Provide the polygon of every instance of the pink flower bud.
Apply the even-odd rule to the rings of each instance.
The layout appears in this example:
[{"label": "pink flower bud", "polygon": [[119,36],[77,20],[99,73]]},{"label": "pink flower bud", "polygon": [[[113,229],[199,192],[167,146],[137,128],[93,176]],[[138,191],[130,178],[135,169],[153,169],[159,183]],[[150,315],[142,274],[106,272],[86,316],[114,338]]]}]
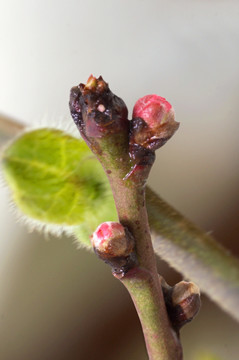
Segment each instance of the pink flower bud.
[{"label": "pink flower bud", "polygon": [[179,123],[175,121],[175,114],[173,109],[170,103],[164,98],[157,95],[146,95],[138,100],[135,105],[133,111],[133,118],[131,126],[131,132],[130,143],[131,147],[139,145],[144,148],[154,151],[166,143],[168,139],[172,136],[179,127]]},{"label": "pink flower bud", "polygon": [[170,103],[164,98],[157,95],[146,95],[138,100],[135,105],[133,111],[133,118],[140,117],[146,122],[149,127],[153,129],[167,122],[167,121],[174,120],[174,111]]},{"label": "pink flower bud", "polygon": [[120,223],[114,222],[105,222],[98,226],[98,227],[92,236],[92,244],[95,250],[99,256],[106,259],[108,258],[121,257],[125,257],[129,256],[132,251],[134,246],[134,242],[131,235],[129,233]]}]

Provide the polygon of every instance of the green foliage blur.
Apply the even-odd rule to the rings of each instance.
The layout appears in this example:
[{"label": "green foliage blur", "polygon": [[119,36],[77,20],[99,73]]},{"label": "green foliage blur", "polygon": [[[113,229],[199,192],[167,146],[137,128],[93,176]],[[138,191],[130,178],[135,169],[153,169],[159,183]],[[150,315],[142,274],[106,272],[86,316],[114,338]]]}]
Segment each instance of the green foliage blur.
[{"label": "green foliage blur", "polygon": [[58,226],[76,235],[80,242],[90,247],[90,235],[101,222],[117,219],[115,206],[108,181],[100,164],[84,142],[60,130],[45,128],[25,133],[14,141],[4,152],[2,160],[4,177],[11,190],[13,201],[23,215],[42,224],[48,225],[51,230],[51,225]]}]

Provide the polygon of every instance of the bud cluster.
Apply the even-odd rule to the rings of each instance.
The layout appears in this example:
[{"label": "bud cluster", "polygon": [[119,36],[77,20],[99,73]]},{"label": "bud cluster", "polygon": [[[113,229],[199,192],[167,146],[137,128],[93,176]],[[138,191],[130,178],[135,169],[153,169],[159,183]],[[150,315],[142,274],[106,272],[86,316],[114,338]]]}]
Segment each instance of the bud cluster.
[{"label": "bud cluster", "polygon": [[[136,103],[133,110],[133,119],[129,122],[127,108],[123,100],[111,92],[108,85],[101,76],[97,79],[91,75],[85,85],[81,83],[77,86],[72,88],[69,103],[72,116],[83,137],[88,139],[92,138],[97,139],[108,137],[110,143],[112,140],[110,134],[116,134],[118,139],[122,133],[126,139],[116,144],[118,146],[129,147],[123,150],[128,152],[133,165],[150,161],[150,154],[167,142],[179,127],[179,123],[175,121],[175,113],[170,103],[164,98],[157,95],[147,95],[139,99]],[[118,142],[114,137],[113,141]]]},{"label": "bud cluster", "polygon": [[121,161],[120,166],[124,172],[123,179],[126,180],[130,178],[134,183],[141,187],[145,185],[149,173],[152,165],[155,159],[155,150],[165,144],[178,128],[180,124],[175,121],[175,115],[171,104],[161,97],[156,95],[147,95],[139,99],[136,103],[133,110],[133,118],[130,122],[128,119],[128,111],[124,101],[112,93],[108,85],[101,76],[97,79],[91,75],[85,85],[81,83],[77,86],[71,89],[70,102],[70,108],[71,114],[82,136],[95,154],[96,154],[102,162],[102,155],[108,157],[107,165],[102,163],[111,173],[112,169],[108,166],[114,167],[119,165],[119,160]]}]

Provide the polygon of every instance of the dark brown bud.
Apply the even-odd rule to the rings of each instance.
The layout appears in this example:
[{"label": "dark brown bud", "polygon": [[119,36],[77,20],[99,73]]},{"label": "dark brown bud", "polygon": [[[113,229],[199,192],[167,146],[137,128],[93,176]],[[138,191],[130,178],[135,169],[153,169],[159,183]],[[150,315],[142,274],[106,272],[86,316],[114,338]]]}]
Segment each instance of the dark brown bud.
[{"label": "dark brown bud", "polygon": [[87,137],[100,138],[106,134],[111,133],[116,133],[121,130],[122,127],[129,127],[127,116],[128,116],[128,111],[126,106],[122,99],[112,93],[107,84],[101,76],[97,79],[91,75],[85,85],[81,84],[71,89],[70,100],[69,104],[72,117],[83,137]]},{"label": "dark brown bud", "polygon": [[191,321],[197,314],[200,308],[201,303],[200,298],[200,291],[197,285],[191,282],[182,281],[171,287],[167,284],[163,278],[160,278],[162,288],[169,317],[173,326],[177,331],[183,326],[187,323]]},{"label": "dark brown bud", "polygon": [[173,286],[172,297],[172,305],[174,309],[174,317],[177,322],[179,329],[184,325],[192,320],[197,314],[200,308],[200,291],[197,285],[192,282],[183,281]]}]

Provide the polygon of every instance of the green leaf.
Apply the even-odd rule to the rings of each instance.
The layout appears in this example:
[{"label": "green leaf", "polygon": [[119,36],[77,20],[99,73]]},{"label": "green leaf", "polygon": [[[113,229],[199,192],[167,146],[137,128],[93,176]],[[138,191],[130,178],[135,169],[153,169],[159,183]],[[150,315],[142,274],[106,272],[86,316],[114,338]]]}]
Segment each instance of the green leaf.
[{"label": "green leaf", "polygon": [[84,142],[59,130],[45,128],[25,133],[14,141],[4,152],[2,158],[4,176],[12,192],[14,202],[23,214],[42,223],[47,224],[59,225],[72,230],[86,245],[90,245],[89,236],[102,221],[115,220],[117,217],[114,203],[108,181],[101,166]]}]

